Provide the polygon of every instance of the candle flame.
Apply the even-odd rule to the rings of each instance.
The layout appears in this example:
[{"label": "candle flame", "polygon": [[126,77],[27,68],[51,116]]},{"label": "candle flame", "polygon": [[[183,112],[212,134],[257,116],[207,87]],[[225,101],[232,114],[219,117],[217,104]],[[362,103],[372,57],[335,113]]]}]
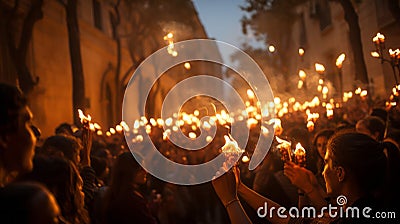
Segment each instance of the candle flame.
[{"label": "candle flame", "polygon": [[304,70],[299,70],[299,73],[298,74],[301,80],[304,81],[305,80],[307,75],[306,74]]},{"label": "candle flame", "polygon": [[382,34],[378,32],[375,37],[372,38],[373,42],[377,44],[384,43],[385,39],[385,36]]},{"label": "candle flame", "polygon": [[375,58],[380,58],[380,54],[378,52],[374,51],[375,52],[371,52],[371,56]]},{"label": "candle flame", "polygon": [[239,154],[245,151],[241,149],[240,149],[236,141],[229,136],[224,134],[225,144],[222,148],[222,152],[226,154]]},{"label": "candle flame", "polygon": [[186,69],[188,70],[191,69],[191,64],[188,62],[184,63],[185,70]]},{"label": "candle flame", "polygon": [[248,156],[246,155],[245,154],[242,158],[242,162],[245,163],[249,162],[250,160]]},{"label": "candle flame", "polygon": [[324,65],[323,65],[319,63],[315,63],[315,70],[319,73],[321,74],[322,73],[326,70],[325,69]]},{"label": "candle flame", "polygon": [[296,156],[300,155],[304,155],[306,154],[306,150],[304,148],[301,144],[300,142],[296,144],[296,147],[294,153]]},{"label": "candle flame", "polygon": [[299,56],[303,56],[305,52],[305,50],[304,49],[300,47],[298,50],[298,52]]},{"label": "candle flame", "polygon": [[255,96],[253,91],[251,89],[247,89],[247,95],[249,98],[250,99],[254,99]]},{"label": "candle flame", "polygon": [[89,123],[91,120],[91,116],[88,114],[89,115],[85,116],[82,110],[80,109],[78,109],[78,112],[80,120],[82,124],[87,123]]},{"label": "candle flame", "polygon": [[340,69],[342,66],[343,62],[345,59],[346,55],[343,53],[341,54],[340,54],[336,60],[336,66]]}]

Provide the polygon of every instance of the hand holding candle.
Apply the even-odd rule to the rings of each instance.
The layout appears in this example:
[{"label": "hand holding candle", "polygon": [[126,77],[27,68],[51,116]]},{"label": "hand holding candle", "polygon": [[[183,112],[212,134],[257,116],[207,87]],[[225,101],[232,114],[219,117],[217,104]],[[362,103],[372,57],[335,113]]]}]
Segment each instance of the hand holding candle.
[{"label": "hand holding candle", "polygon": [[89,115],[85,116],[82,111],[83,110],[78,109],[79,116],[81,120],[82,126],[83,124],[82,139],[83,148],[82,151],[83,151],[81,159],[81,165],[84,166],[91,166],[90,155],[92,143],[92,131],[95,131],[94,124],[90,123],[91,121],[91,116]]}]

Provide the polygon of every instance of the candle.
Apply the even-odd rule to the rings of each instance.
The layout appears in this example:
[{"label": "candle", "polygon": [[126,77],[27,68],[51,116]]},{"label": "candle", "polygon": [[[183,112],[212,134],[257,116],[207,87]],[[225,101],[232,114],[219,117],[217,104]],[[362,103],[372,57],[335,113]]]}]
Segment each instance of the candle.
[{"label": "candle", "polygon": [[88,127],[91,120],[91,116],[89,115],[85,116],[82,110],[80,109],[78,109],[78,112],[81,123],[85,126],[86,124]]},{"label": "candle", "polygon": [[301,143],[297,143],[296,146],[294,153],[296,162],[299,166],[304,167],[306,166],[306,150],[302,147]]},{"label": "candle", "polygon": [[325,69],[324,65],[323,65],[319,63],[315,63],[315,69],[319,74],[323,74],[325,70]]},{"label": "candle", "polygon": [[244,152],[244,150],[240,149],[236,141],[232,139],[228,135],[224,135],[225,143],[221,150],[222,150],[222,154],[223,153],[227,156],[236,155],[240,154]]},{"label": "candle", "polygon": [[336,65],[339,69],[342,68],[343,61],[345,60],[345,54],[343,53],[339,55],[336,61]]},{"label": "candle", "polygon": [[291,143],[276,136],[277,137],[275,137],[278,143],[281,143],[277,145],[277,147],[281,155],[281,157],[282,161],[286,162],[288,161],[292,161],[291,152]]}]

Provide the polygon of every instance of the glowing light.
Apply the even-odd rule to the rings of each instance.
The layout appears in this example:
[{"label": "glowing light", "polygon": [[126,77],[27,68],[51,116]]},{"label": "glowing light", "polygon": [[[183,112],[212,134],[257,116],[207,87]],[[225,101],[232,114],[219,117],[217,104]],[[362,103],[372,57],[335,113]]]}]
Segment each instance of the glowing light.
[{"label": "glowing light", "polygon": [[371,52],[371,56],[375,58],[380,58],[380,54],[378,52],[374,51],[375,52]]},{"label": "glowing light", "polygon": [[115,130],[120,133],[120,131],[121,133],[123,129],[122,126],[118,125],[116,125]]},{"label": "glowing light", "polygon": [[78,112],[80,120],[82,124],[86,124],[90,123],[91,119],[91,116],[88,114],[89,115],[85,116],[82,110],[80,109],[78,109]]},{"label": "glowing light", "polygon": [[301,80],[304,81],[305,80],[307,75],[304,70],[299,70],[299,73],[298,74]]},{"label": "glowing light", "polygon": [[250,89],[247,90],[247,95],[249,98],[250,99],[254,99],[255,96],[253,91]]},{"label": "glowing light", "polygon": [[273,53],[277,50],[276,49],[274,45],[269,45],[268,49],[269,51],[269,52]]},{"label": "glowing light", "polygon": [[184,65],[185,69],[190,70],[191,68],[191,64],[188,62],[184,63]]},{"label": "glowing light", "polygon": [[297,88],[300,89],[303,87],[303,82],[304,81],[300,80],[298,82]]},{"label": "glowing light", "polygon": [[198,138],[197,137],[196,133],[192,132],[189,132],[188,136],[190,137],[188,138],[194,139]]},{"label": "glowing light", "polygon": [[236,141],[232,139],[227,135],[224,135],[225,141],[225,143],[223,147],[222,148],[222,152],[226,155],[235,154],[239,154],[244,152],[244,150],[240,149]]},{"label": "glowing light", "polygon": [[375,37],[372,38],[374,39],[372,39],[375,44],[377,44],[384,43],[385,39],[385,36],[382,34],[378,32]]},{"label": "glowing light", "polygon": [[343,62],[345,59],[346,55],[343,53],[341,54],[340,54],[336,60],[336,66],[340,69],[342,66]]},{"label": "glowing light", "polygon": [[298,52],[299,56],[303,56],[305,52],[305,50],[304,49],[300,47],[298,50]]},{"label": "glowing light", "polygon": [[324,65],[323,65],[319,63],[315,63],[315,69],[318,73],[322,74],[325,70],[325,69]]}]

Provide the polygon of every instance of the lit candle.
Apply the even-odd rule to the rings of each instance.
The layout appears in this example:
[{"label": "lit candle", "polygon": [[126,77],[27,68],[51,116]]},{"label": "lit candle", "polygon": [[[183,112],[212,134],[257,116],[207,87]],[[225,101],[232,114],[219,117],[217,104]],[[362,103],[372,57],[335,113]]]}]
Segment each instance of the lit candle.
[{"label": "lit candle", "polygon": [[240,154],[244,152],[244,150],[240,149],[236,141],[232,139],[228,135],[224,135],[225,143],[223,147],[221,148],[222,152],[223,153],[227,156],[236,155]]},{"label": "lit candle", "polygon": [[319,63],[315,63],[315,69],[319,74],[323,74],[325,70],[325,69],[324,65],[323,65]]},{"label": "lit candle", "polygon": [[304,81],[305,80],[307,75],[306,74],[304,70],[299,70],[299,73],[298,74],[301,80]]},{"label": "lit candle", "polygon": [[342,68],[343,61],[345,60],[345,54],[343,53],[341,54],[340,54],[336,60],[336,64],[337,68],[340,68],[338,69]]},{"label": "lit candle", "polygon": [[296,147],[294,153],[296,162],[299,166],[304,167],[306,166],[306,151],[302,146],[300,142],[296,144]]},{"label": "lit candle", "polygon": [[291,143],[287,141],[276,136],[277,137],[275,137],[278,143],[281,143],[277,145],[277,147],[281,155],[281,160],[285,162],[292,161],[291,152]]}]

